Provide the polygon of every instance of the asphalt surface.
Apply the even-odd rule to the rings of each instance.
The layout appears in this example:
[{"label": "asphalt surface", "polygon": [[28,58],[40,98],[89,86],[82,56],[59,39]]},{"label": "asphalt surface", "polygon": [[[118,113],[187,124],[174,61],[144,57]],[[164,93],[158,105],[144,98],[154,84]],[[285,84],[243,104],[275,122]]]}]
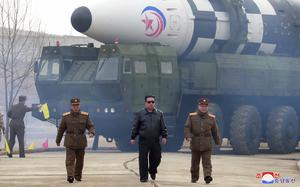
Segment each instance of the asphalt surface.
[{"label": "asphalt surface", "polygon": [[[190,184],[190,152],[172,153],[163,153],[162,162],[159,168],[156,182],[151,180],[145,184],[140,184],[138,176],[138,157],[137,153],[121,153],[115,149],[108,149],[95,152],[89,150],[86,154],[83,178],[83,182],[76,182],[71,185],[78,186],[133,187],[144,186],[168,187],[199,186],[205,186],[202,176],[203,172],[200,172],[201,180],[196,184]],[[297,168],[297,164],[300,159],[300,153],[294,153],[285,155],[264,154],[260,154],[252,156],[241,156],[228,154],[218,155],[213,155],[212,159],[213,165],[213,181],[209,186],[241,187],[264,186],[259,178],[256,178],[257,173],[266,172],[275,172],[279,173],[281,178],[285,178],[294,179],[292,183],[279,183],[266,186],[300,186],[300,172]],[[12,159],[8,158],[4,155],[0,156],[0,187],[37,186],[71,186],[66,182],[65,159],[65,151],[55,152],[33,153],[27,155],[25,159],[19,159],[17,155]]]}]

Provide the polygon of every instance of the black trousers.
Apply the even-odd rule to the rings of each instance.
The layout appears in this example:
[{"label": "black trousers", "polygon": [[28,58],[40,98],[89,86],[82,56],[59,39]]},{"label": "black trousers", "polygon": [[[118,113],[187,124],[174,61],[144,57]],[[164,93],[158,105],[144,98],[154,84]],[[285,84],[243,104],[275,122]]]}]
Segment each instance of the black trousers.
[{"label": "black trousers", "polygon": [[24,125],[18,125],[14,124],[10,126],[10,153],[11,151],[10,155],[12,155],[14,146],[15,145],[15,141],[16,135],[19,143],[19,156],[21,157],[25,157],[24,143],[25,127]]},{"label": "black trousers", "polygon": [[[157,168],[159,165],[161,161],[161,146],[159,140],[154,140],[150,141],[142,138],[140,138],[139,143],[139,168],[140,178],[141,180],[146,179],[148,179],[148,172],[151,174],[156,174],[157,172]],[[149,163],[148,161],[149,159]]]}]

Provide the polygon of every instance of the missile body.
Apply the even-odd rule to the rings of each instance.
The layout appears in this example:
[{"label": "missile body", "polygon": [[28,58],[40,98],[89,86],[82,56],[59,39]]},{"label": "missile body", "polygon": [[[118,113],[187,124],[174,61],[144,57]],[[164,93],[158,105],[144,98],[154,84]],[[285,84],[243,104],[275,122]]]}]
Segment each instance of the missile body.
[{"label": "missile body", "polygon": [[73,13],[71,20],[73,27],[78,31],[92,38],[105,43],[112,43],[116,41],[123,43],[158,42],[174,47],[177,51],[178,57],[195,59],[204,53],[231,53],[255,55],[261,53],[272,55],[277,55],[296,56],[299,48],[300,2],[296,0],[185,0],[100,0],[78,8]]}]

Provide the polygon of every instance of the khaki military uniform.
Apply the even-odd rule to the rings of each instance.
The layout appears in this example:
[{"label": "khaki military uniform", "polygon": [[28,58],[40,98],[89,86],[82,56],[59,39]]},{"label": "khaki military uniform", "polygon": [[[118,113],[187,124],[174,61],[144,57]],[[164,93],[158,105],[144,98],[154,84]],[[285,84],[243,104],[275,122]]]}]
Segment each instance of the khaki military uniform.
[{"label": "khaki military uniform", "polygon": [[86,129],[88,129],[89,133],[95,134],[95,130],[94,126],[91,121],[88,113],[84,112],[75,113],[73,112],[68,112],[63,114],[61,122],[58,129],[58,133],[56,139],[56,143],[60,145],[64,132],[66,132],[64,141],[64,145],[66,148],[66,163],[65,161],[68,176],[73,176],[81,178],[84,161],[85,148],[87,147],[87,139],[85,133]]},{"label": "khaki military uniform", "polygon": [[219,135],[218,128],[216,123],[215,116],[207,113],[202,113],[199,111],[194,113],[190,113],[185,124],[185,138],[191,138],[190,147],[192,151],[191,168],[191,174],[192,180],[199,180],[199,167],[201,156],[202,158],[202,163],[204,175],[204,178],[212,175],[212,170],[211,158],[212,150],[212,137],[217,145],[221,145],[221,140]]}]

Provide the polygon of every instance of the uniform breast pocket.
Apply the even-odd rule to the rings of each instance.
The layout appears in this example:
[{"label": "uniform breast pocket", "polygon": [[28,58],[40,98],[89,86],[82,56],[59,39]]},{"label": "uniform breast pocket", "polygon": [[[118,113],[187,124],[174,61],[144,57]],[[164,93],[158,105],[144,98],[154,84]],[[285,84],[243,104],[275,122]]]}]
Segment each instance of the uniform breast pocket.
[{"label": "uniform breast pocket", "polygon": [[80,132],[80,133],[84,133],[86,128],[86,121],[84,120],[80,120],[79,123],[79,127],[78,128]]},{"label": "uniform breast pocket", "polygon": [[201,132],[201,122],[198,120],[192,120],[192,133],[195,135],[199,135]]},{"label": "uniform breast pocket", "polygon": [[205,136],[211,136],[211,128],[213,124],[211,123],[205,123],[204,126],[204,132]]}]

